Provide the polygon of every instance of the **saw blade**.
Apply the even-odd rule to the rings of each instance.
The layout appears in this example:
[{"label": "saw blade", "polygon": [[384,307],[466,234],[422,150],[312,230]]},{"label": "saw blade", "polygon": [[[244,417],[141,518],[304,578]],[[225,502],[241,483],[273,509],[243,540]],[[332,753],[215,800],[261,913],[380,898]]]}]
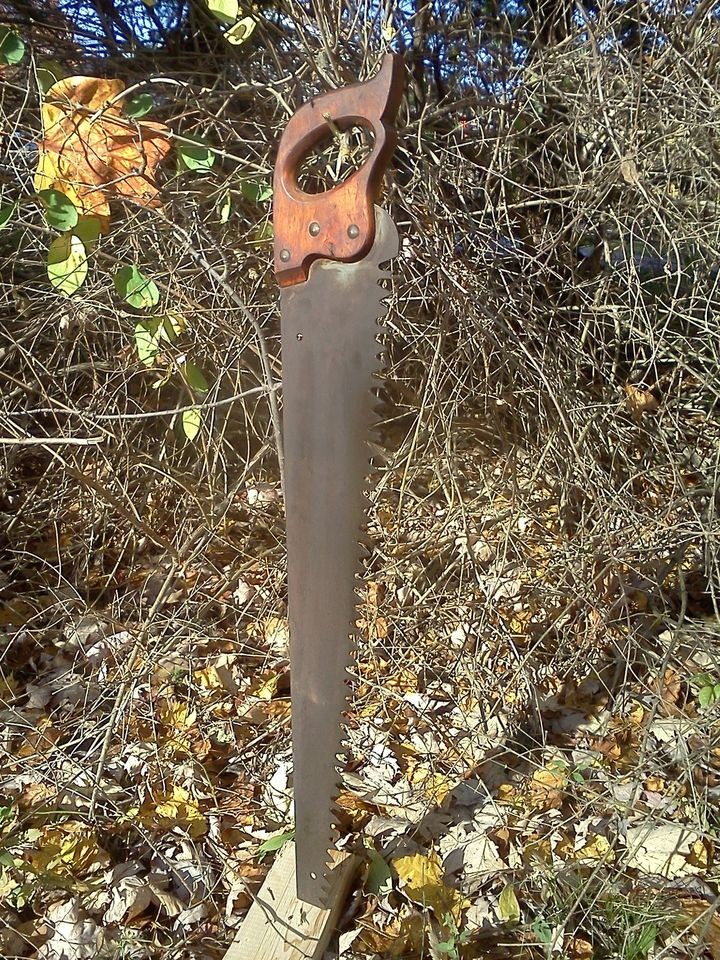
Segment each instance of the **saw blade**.
[{"label": "saw blade", "polygon": [[380,267],[399,252],[398,232],[386,212],[375,206],[376,229],[374,245],[364,259],[353,264],[322,260],[313,262],[307,282],[281,290],[285,479],[287,530],[295,822],[298,897],[321,907],[324,903],[329,851],[336,839],[333,807],[339,791],[338,755],[343,747],[342,723],[347,704],[347,672],[354,654],[358,575],[361,570],[361,536],[364,523],[371,433],[376,418],[374,388],[380,367],[379,320],[385,315],[388,292],[380,283],[391,275]]}]

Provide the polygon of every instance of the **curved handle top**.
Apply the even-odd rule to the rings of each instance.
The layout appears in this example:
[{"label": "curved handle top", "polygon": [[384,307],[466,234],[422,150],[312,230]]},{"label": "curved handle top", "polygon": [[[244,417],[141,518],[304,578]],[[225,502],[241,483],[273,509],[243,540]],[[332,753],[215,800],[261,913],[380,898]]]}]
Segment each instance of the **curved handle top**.
[{"label": "curved handle top", "polygon": [[[403,93],[403,60],[398,54],[387,54],[378,73],[371,80],[328,92],[308,101],[291,117],[280,141],[274,176],[273,205],[275,272],[280,287],[289,286],[305,281],[312,261],[321,258],[350,262],[360,259],[371,249],[375,235],[374,207],[385,170],[396,144],[396,133],[393,124]],[[357,125],[369,128],[375,137],[372,150],[365,163],[343,182],[323,193],[309,194],[300,189],[297,179],[299,166],[310,150],[326,137],[332,126],[344,131]]]}]

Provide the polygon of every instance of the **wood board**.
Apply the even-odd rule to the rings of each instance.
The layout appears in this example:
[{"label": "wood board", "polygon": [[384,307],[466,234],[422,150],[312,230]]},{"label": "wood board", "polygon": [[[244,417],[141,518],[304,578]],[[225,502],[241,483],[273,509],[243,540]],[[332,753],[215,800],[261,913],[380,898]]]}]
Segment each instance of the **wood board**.
[{"label": "wood board", "polygon": [[295,845],[289,841],[280,851],[224,959],[229,960],[321,960],[343,910],[351,882],[358,866],[357,858],[345,852],[333,852],[334,865],[329,876],[328,908],[320,908],[298,900],[296,894],[295,865]]}]

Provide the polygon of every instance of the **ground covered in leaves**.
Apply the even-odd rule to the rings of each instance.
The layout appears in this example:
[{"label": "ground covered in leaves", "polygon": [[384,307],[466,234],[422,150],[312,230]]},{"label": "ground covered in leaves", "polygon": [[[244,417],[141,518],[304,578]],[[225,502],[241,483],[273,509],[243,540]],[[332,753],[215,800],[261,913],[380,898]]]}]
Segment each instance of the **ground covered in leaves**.
[{"label": "ground covered in leaves", "polygon": [[[504,490],[500,464],[486,479],[485,511],[469,518],[450,506],[442,484],[431,484],[397,522],[398,485],[387,472],[374,492],[371,528],[376,543],[359,609],[362,641],[348,723],[348,755],[339,802],[342,844],[358,852],[364,864],[329,957],[624,957],[720,957],[720,923],[716,915],[720,781],[720,637],[700,594],[686,594],[686,619],[679,630],[656,615],[652,593],[636,583],[619,605],[617,588],[606,584],[612,617],[588,610],[584,629],[565,627],[544,567],[565,539],[550,494],[537,485]],[[91,608],[38,581],[23,596],[6,584],[0,611],[6,649],[2,679],[3,767],[1,829],[2,956],[78,959],[88,957],[222,957],[278,849],[292,836],[292,781],[287,624],[279,559],[284,519],[278,484],[252,481],[239,492],[226,517],[224,544],[171,580],[152,565],[132,571],[163,629],[119,619],[122,603]],[[72,515],[60,537],[72,537]]]},{"label": "ground covered in leaves", "polygon": [[[4,2],[0,41],[0,440],[0,956],[61,960],[221,959],[293,825],[284,505],[280,477],[282,378],[270,203],[276,145],[297,105],[318,93],[373,74],[387,45],[403,46],[408,83],[398,119],[399,139],[383,200],[403,238],[388,291],[387,378],[376,394],[383,413],[368,515],[372,545],[358,612],[360,637],[337,822],[362,865],[327,960],[470,960],[481,957],[720,960],[720,676],[718,478],[720,337],[718,127],[718,18],[711,3],[676,11],[653,4],[595,4],[587,16],[562,4],[505,4],[500,17],[475,4],[386,4],[370,22],[355,3],[328,5],[278,1],[244,10],[224,0],[179,5],[178,28],[147,46],[148,4],[103,4],[103,23],[88,20],[91,4],[31,4]],[[309,175],[332,183],[362,161],[364,145],[347,133],[314,158]]]}]

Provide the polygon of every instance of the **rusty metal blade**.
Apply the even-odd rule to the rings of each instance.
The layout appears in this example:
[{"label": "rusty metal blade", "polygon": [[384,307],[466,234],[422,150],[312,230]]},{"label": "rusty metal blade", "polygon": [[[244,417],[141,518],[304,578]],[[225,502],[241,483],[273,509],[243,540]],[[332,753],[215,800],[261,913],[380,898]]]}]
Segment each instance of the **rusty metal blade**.
[{"label": "rusty metal blade", "polygon": [[386,212],[376,207],[376,238],[372,250],[360,263],[348,264],[316,260],[306,282],[281,291],[286,516],[287,524],[294,789],[298,898],[316,905],[324,905],[328,852],[335,839],[333,806],[339,789],[338,756],[342,746],[342,719],[347,697],[347,671],[353,656],[357,597],[355,593],[361,553],[359,543],[364,517],[366,478],[369,472],[367,440],[375,419],[373,387],[379,367],[378,321],[385,313],[387,291],[378,283],[389,276],[380,266],[398,253],[398,232]]}]

